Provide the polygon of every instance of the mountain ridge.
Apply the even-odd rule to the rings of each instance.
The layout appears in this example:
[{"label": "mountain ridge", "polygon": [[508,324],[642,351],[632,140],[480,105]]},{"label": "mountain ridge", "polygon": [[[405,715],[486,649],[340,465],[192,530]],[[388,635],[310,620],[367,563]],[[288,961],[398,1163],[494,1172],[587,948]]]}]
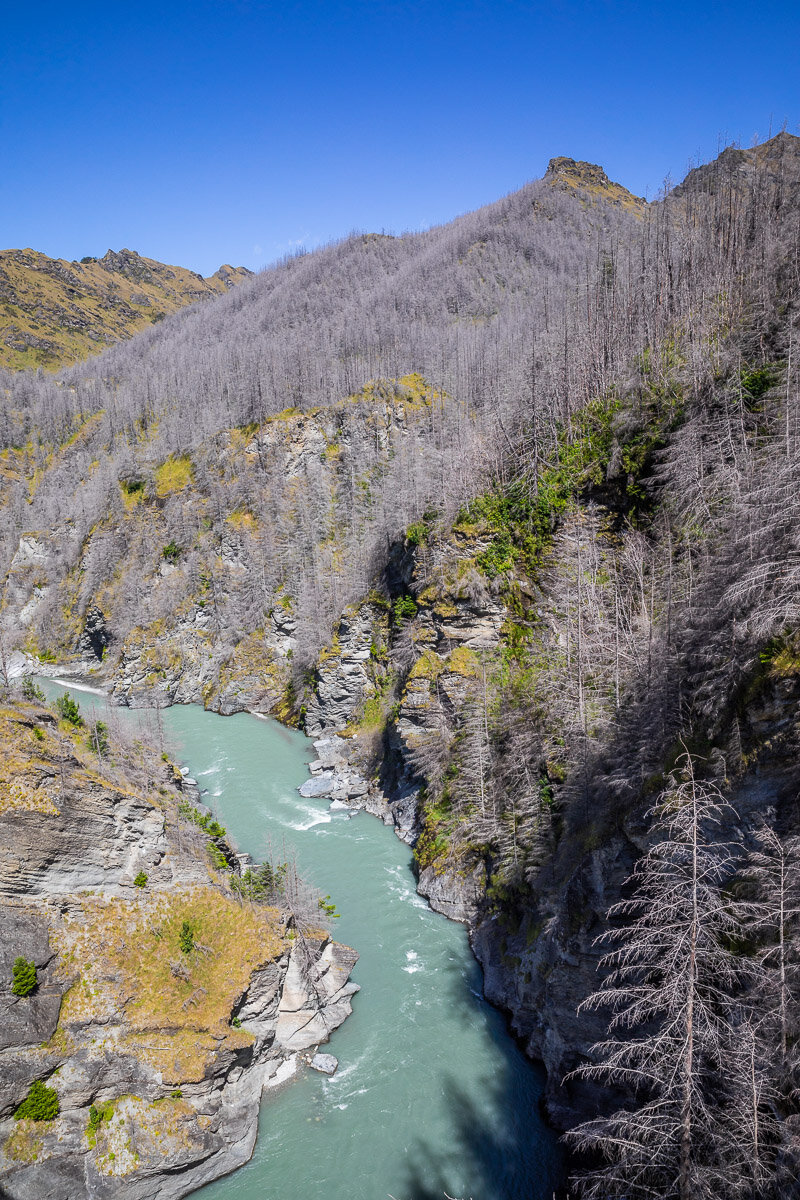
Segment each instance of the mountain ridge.
[{"label": "mountain ridge", "polygon": [[128,249],[109,251],[99,259],[88,255],[80,261],[56,260],[35,249],[9,249],[0,251],[0,365],[16,370],[41,367],[50,370],[77,362],[157,322],[182,307],[224,293],[253,275],[247,268],[224,264],[208,279],[183,267],[157,262]]},{"label": "mountain ridge", "polygon": [[[314,783],[314,795],[370,803],[414,845],[419,890],[440,910],[468,921],[490,997],[506,1008],[529,1053],[547,1065],[546,1111],[561,1128],[604,1110],[607,1092],[574,1072],[596,1055],[607,1025],[584,1004],[598,982],[596,945],[636,863],[653,844],[647,814],[688,757],[702,784],[723,790],[731,806],[728,833],[745,858],[761,822],[788,842],[800,832],[797,765],[800,622],[796,571],[800,488],[800,394],[797,390],[798,190],[785,186],[800,164],[800,140],[779,135],[778,144],[728,153],[640,212],[613,202],[602,167],[558,159],[548,177],[446,226],[396,239],[356,237],[279,265],[212,305],[186,310],[61,377],[9,376],[0,420],[4,647],[81,668],[128,705],[196,701],[223,713],[252,708],[302,723],[323,752],[327,738],[363,772],[353,797],[334,775]],[[797,1109],[786,1103],[770,1151],[772,1166],[798,1162]],[[789,1079],[769,1028],[759,1019],[765,1088]],[[730,1073],[714,1101],[726,1120],[738,1085]]]}]

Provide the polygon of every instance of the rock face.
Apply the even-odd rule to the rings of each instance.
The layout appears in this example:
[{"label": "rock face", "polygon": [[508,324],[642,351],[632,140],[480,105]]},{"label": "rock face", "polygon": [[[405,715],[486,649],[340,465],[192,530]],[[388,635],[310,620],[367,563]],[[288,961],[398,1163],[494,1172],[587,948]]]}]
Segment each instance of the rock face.
[{"label": "rock face", "polygon": [[[0,934],[0,1194],[12,1200],[88,1197],[178,1198],[248,1160],[255,1141],[261,1091],[294,1072],[301,1054],[311,1057],[349,1013],[355,986],[348,979],[357,954],[317,931],[293,927],[285,912],[236,900],[227,879],[212,868],[201,829],[178,814],[185,801],[180,774],[159,760],[124,763],[107,756],[99,764],[81,731],[56,727],[52,714],[33,705],[0,709],[0,892],[4,908]],[[57,1091],[61,1112],[52,1122],[12,1119],[34,1080],[43,1080]],[[37,984],[30,996],[15,996],[11,990],[13,962],[18,956],[36,964]]]},{"label": "rock face", "polygon": [[387,621],[385,612],[375,604],[365,603],[358,607],[347,610],[339,623],[333,644],[319,657],[313,691],[308,701],[304,727],[309,736],[316,738],[326,733],[341,731],[355,718],[367,699],[377,694],[375,650],[385,643],[387,635]]},{"label": "rock face", "polygon": [[294,623],[290,613],[278,611],[272,614],[267,630],[244,637],[232,650],[219,646],[211,616],[205,608],[193,607],[189,613],[168,627],[162,623],[154,627],[135,629],[124,642],[111,684],[113,697],[120,703],[133,707],[152,704],[155,696],[159,703],[198,703],[223,715],[244,711],[267,713],[273,710],[284,694],[288,678],[293,639]]},{"label": "rock face", "polygon": [[111,640],[111,636],[107,622],[107,617],[97,605],[93,605],[87,611],[82,632],[78,643],[77,650],[80,655],[89,660],[102,660]]},{"label": "rock face", "polygon": [[552,185],[567,191],[578,191],[584,196],[599,199],[630,211],[640,213],[646,208],[646,200],[631,193],[621,185],[610,180],[605,171],[599,165],[563,156],[551,158],[544,179]]},{"label": "rock face", "polygon": [[718,190],[724,181],[734,180],[739,182],[743,188],[749,185],[755,173],[760,172],[763,177],[773,183],[780,181],[788,188],[795,187],[800,183],[800,138],[783,130],[774,137],[758,146],[746,148],[728,146],[714,162],[692,169],[680,185],[674,188],[671,195],[677,197],[699,192],[713,193]]}]

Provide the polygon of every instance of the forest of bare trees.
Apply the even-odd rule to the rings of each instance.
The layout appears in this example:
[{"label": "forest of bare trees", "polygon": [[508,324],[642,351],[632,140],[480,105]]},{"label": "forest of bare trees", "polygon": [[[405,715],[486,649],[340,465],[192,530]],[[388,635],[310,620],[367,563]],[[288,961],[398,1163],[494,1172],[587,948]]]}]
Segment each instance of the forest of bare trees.
[{"label": "forest of bare trees", "polygon": [[[611,203],[600,193],[565,188],[556,173],[448,226],[400,238],[362,236],[281,264],[206,307],[185,311],[92,361],[57,375],[5,376],[2,445],[4,635],[60,654],[74,649],[91,605],[100,605],[117,646],[135,628],[192,619],[226,655],[283,603],[294,615],[296,702],[344,607],[387,585],[387,564],[401,558],[415,595],[430,585],[438,555],[468,529],[482,547],[462,572],[461,591],[477,607],[489,595],[507,613],[498,646],[480,653],[457,712],[438,708],[412,751],[428,857],[444,870],[484,869],[487,910],[568,941],[575,915],[562,900],[592,872],[597,849],[620,843],[639,864],[614,876],[621,900],[580,917],[601,939],[607,956],[582,1012],[599,1039],[568,1079],[611,1083],[609,1109],[571,1135],[587,1166],[578,1184],[588,1196],[765,1197],[791,1195],[796,1120],[798,789],[794,750],[800,545],[800,325],[800,139],[782,134],[752,151],[730,149],[653,205]],[[395,622],[390,658],[397,703],[420,646],[421,617]],[[781,777],[763,803],[742,800],[768,753]],[[24,557],[19,538],[38,537]],[[406,536],[421,521],[426,538]]]}]

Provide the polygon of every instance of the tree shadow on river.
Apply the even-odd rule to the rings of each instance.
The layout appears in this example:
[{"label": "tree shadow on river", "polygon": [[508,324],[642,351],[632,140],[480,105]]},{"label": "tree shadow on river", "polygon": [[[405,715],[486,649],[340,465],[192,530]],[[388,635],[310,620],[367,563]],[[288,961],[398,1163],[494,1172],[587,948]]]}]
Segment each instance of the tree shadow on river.
[{"label": "tree shadow on river", "polygon": [[[442,1200],[445,1196],[463,1200],[550,1200],[562,1181],[561,1155],[554,1136],[541,1119],[536,1106],[526,1111],[509,1110],[510,1099],[504,1092],[502,1080],[487,1081],[479,1097],[471,1097],[453,1077],[443,1083],[453,1127],[452,1141],[444,1147],[419,1139],[409,1152],[405,1178],[393,1194],[396,1200]],[[491,1124],[487,1122],[487,1107],[500,1116]]]},{"label": "tree shadow on river", "polygon": [[490,1076],[468,1085],[458,1078],[457,1049],[454,1054],[452,1073],[441,1081],[451,1124],[447,1141],[419,1138],[409,1150],[405,1177],[392,1194],[398,1200],[442,1200],[446,1196],[467,1200],[549,1200],[563,1185],[563,1157],[556,1134],[546,1126],[539,1109],[543,1085],[543,1071],[524,1056],[508,1032],[503,1016],[482,998],[481,973],[475,962],[445,968],[451,1013],[466,1023],[483,1022],[496,1050],[496,1064]]}]

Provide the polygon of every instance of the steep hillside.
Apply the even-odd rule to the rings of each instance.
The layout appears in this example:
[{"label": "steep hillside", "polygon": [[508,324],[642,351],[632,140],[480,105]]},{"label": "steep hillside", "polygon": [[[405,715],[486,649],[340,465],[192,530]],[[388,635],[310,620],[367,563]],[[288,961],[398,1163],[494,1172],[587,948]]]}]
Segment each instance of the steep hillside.
[{"label": "steep hillside", "polygon": [[[284,264],[212,306],[185,312],[59,379],[9,378],[2,467],[6,578],[3,598],[4,662],[25,651],[81,664],[134,705],[193,698],[226,712],[251,707],[299,722],[319,741],[314,794],[359,802],[385,815],[414,847],[421,889],[446,914],[467,921],[492,995],[548,1070],[548,1112],[565,1128],[621,1098],[599,1086],[608,1010],[580,1008],[599,981],[597,936],[617,928],[607,911],[625,895],[629,873],[659,845],[658,817],[688,785],[722,797],[727,855],[713,894],[737,896],[769,830],[788,854],[800,825],[796,804],[797,547],[800,397],[797,381],[800,139],[782,135],[754,151],[727,151],[658,203],[644,205],[591,164],[556,158],[543,181],[446,227],[403,239],[361,237]],[[717,1131],[762,1120],[768,1186],[793,1171],[798,1003],[784,999],[780,1039],[769,923],[727,934],[726,952],[753,967],[749,983],[731,967],[717,1015],[730,1049],[705,1062],[705,1102]],[[698,1168],[713,1175],[732,1146],[713,1133],[698,1151]],[[749,1040],[755,1109],[741,1116],[744,1060],[732,1051]],[[795,969],[800,933],[791,922],[784,931]],[[343,784],[345,758],[364,778]],[[596,1078],[570,1073],[595,1060]],[[649,1194],[674,1195],[660,1177]],[[749,1195],[770,1194],[754,1177]]]},{"label": "steep hillside", "polygon": [[[563,388],[562,330],[583,311],[582,288],[588,273],[604,308],[606,289],[597,273],[598,244],[628,236],[639,219],[598,191],[566,190],[549,179],[443,228],[405,238],[361,237],[277,267],[211,305],[184,311],[125,344],[51,380],[23,373],[6,380],[7,404],[3,410],[3,556],[11,568],[6,599],[42,650],[62,655],[73,650],[90,606],[104,611],[118,651],[132,629],[187,611],[213,592],[217,628],[229,649],[264,628],[269,613],[291,602],[301,627],[293,661],[297,673],[311,665],[344,606],[369,590],[382,555],[416,517],[431,507],[453,514],[480,482],[476,461],[490,465],[507,437],[517,435],[521,396],[532,396],[552,427],[570,401]],[[581,396],[591,387],[591,368],[573,381]],[[615,347],[601,336],[604,374]]]},{"label": "steep hillside", "polygon": [[132,250],[109,251],[101,258],[86,257],[79,262],[52,259],[37,251],[11,249],[0,252],[0,365],[14,370],[41,367],[50,370],[79,361],[135,334],[185,306],[221,294],[253,274],[245,268],[224,266],[207,279],[182,267],[170,266],[142,257]]}]

